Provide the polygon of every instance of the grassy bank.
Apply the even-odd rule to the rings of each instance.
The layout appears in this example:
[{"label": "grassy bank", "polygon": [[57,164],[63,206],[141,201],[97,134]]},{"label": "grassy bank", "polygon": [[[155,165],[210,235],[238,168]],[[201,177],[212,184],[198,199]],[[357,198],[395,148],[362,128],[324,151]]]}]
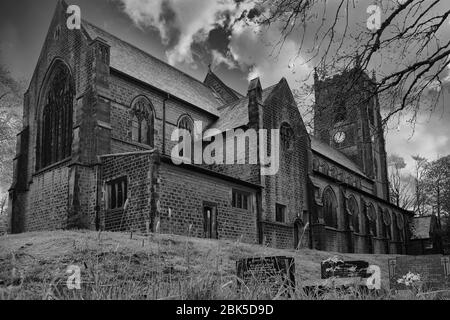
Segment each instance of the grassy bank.
[{"label": "grassy bank", "polygon": [[[0,237],[0,299],[136,299],[140,300],[171,299],[189,300],[195,299],[284,299],[288,296],[280,284],[279,290],[269,292],[263,283],[256,283],[249,287],[243,286],[238,291],[236,275],[236,261],[242,258],[266,256],[285,256],[294,257],[296,262],[296,280],[299,289],[320,279],[320,262],[334,256],[347,260],[364,260],[381,267],[383,275],[383,289],[380,295],[364,295],[356,290],[345,294],[332,292],[319,299],[402,299],[406,297],[392,295],[388,289],[388,259],[393,256],[379,255],[353,255],[329,253],[310,250],[278,250],[271,248],[228,241],[213,241],[169,235],[152,235],[148,237],[117,233],[75,232],[55,231],[57,232],[35,233]],[[66,283],[69,276],[67,270],[69,266],[80,267],[82,284],[81,290],[68,290]],[[318,299],[311,296],[306,296],[301,289],[290,294],[290,299]],[[428,299],[437,298],[433,295],[415,297],[409,295],[405,298]]]}]

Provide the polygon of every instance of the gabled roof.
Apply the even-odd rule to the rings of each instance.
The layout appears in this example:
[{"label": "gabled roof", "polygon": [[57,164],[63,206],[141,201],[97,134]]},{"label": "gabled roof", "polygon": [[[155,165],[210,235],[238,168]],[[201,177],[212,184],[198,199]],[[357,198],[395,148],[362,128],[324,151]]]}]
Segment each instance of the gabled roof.
[{"label": "gabled roof", "polygon": [[432,233],[436,217],[434,216],[428,216],[424,217],[417,217],[413,218],[410,224],[411,238],[411,240],[428,239],[431,237],[431,233]]},{"label": "gabled roof", "polygon": [[203,83],[212,89],[223,100],[224,104],[228,104],[240,99],[244,97],[242,95],[226,85],[210,68]]},{"label": "gabled roof", "polygon": [[[249,121],[248,107],[249,103],[249,97],[244,97],[220,108],[219,107],[220,117],[217,121],[212,127],[212,129],[217,129],[224,132],[242,127],[248,125]],[[275,88],[279,84],[277,84],[263,90],[262,97],[263,104]]]},{"label": "gabled roof", "polygon": [[311,149],[316,152],[330,159],[348,169],[362,176],[366,177],[366,175],[361,171],[360,167],[341,152],[335,149],[313,136],[310,136],[311,140]]},{"label": "gabled roof", "polygon": [[91,39],[95,39],[98,37],[106,41],[110,48],[110,66],[115,69],[134,78],[166,92],[218,117],[219,113],[216,109],[224,103],[219,98],[215,96],[213,90],[198,80],[124,41],[84,20],[82,24]]}]

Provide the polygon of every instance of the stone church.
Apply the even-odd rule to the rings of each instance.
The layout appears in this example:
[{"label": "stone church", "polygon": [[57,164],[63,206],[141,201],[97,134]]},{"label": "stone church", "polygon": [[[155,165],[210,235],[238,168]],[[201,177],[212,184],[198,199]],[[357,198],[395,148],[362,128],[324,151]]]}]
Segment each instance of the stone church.
[{"label": "stone church", "polygon": [[[69,30],[66,26],[66,3],[59,1],[24,101],[23,131],[18,135],[17,154],[14,163],[14,182],[10,190],[10,227],[12,233],[73,228],[112,231],[159,232],[204,238],[232,240],[281,248],[309,247],[320,250],[355,253],[405,253],[407,247],[408,225],[413,214],[390,204],[385,145],[378,98],[369,94],[374,80],[358,67],[332,78],[315,79],[316,100],[313,136],[308,133],[290,88],[285,79],[267,88],[262,88],[258,78],[250,82],[248,91],[242,94],[230,88],[210,70],[203,81],[199,81],[86,21],[82,21],[81,30]],[[176,143],[170,139],[174,130],[180,127],[191,132],[196,121],[201,121],[205,129],[214,128],[224,132],[235,129],[280,129],[280,169],[275,176],[263,176],[261,164],[207,165],[184,164],[175,166],[169,154]],[[351,104],[354,97],[364,97],[365,103]]]}]

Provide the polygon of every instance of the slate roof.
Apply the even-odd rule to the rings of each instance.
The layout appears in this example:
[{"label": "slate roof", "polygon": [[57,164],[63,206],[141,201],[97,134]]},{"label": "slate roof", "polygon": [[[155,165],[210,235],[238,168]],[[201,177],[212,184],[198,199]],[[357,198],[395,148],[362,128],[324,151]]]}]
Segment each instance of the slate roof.
[{"label": "slate roof", "polygon": [[164,91],[212,114],[218,116],[219,112],[217,110],[223,103],[216,97],[211,89],[198,80],[190,76],[130,44],[91,24],[83,19],[83,27],[92,39],[99,37],[106,41],[111,47],[111,61],[110,63],[111,67],[132,77]]},{"label": "slate roof", "polygon": [[413,219],[412,220],[410,224],[411,238],[412,240],[425,239],[429,239],[432,226],[432,221],[433,217],[432,216],[428,216],[426,217],[417,217]]},{"label": "slate roof", "polygon": [[365,177],[367,176],[361,171],[360,167],[341,152],[335,149],[313,136],[310,136],[311,140],[311,149],[316,152],[330,159],[356,173]]},{"label": "slate roof", "polygon": [[[110,47],[110,63],[111,67],[134,78],[166,92],[191,104],[219,117],[218,121],[211,127],[223,131],[239,128],[248,124],[248,97],[241,95],[233,90],[241,99],[224,106],[222,100],[216,96],[213,90],[200,81],[171,66],[140,49],[120,39],[83,19],[83,27],[91,39],[100,38],[106,41]],[[361,175],[365,176],[357,165],[343,154],[311,136],[311,146],[313,150],[331,159],[345,167]],[[263,90],[263,99],[263,104],[278,84],[276,84]]]},{"label": "slate roof", "polygon": [[[219,107],[220,117],[217,121],[212,127],[213,129],[217,129],[223,132],[230,130],[239,128],[248,124],[249,122],[248,111],[248,107],[249,101],[248,97],[244,97],[220,108]],[[267,88],[263,90],[262,97],[263,104],[278,84]]]}]

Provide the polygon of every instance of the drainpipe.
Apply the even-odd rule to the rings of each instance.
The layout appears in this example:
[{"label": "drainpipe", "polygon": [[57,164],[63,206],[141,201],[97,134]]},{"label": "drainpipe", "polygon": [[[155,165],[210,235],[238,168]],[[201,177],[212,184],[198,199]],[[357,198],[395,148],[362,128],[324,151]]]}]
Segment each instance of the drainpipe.
[{"label": "drainpipe", "polygon": [[308,213],[309,225],[309,248],[312,250],[314,250],[313,237],[312,222],[313,216],[311,208]]},{"label": "drainpipe", "polygon": [[167,97],[164,99],[163,104],[163,135],[162,150],[162,154],[165,155],[166,155],[166,105],[167,101],[169,101],[171,97],[170,94],[167,93]]}]

